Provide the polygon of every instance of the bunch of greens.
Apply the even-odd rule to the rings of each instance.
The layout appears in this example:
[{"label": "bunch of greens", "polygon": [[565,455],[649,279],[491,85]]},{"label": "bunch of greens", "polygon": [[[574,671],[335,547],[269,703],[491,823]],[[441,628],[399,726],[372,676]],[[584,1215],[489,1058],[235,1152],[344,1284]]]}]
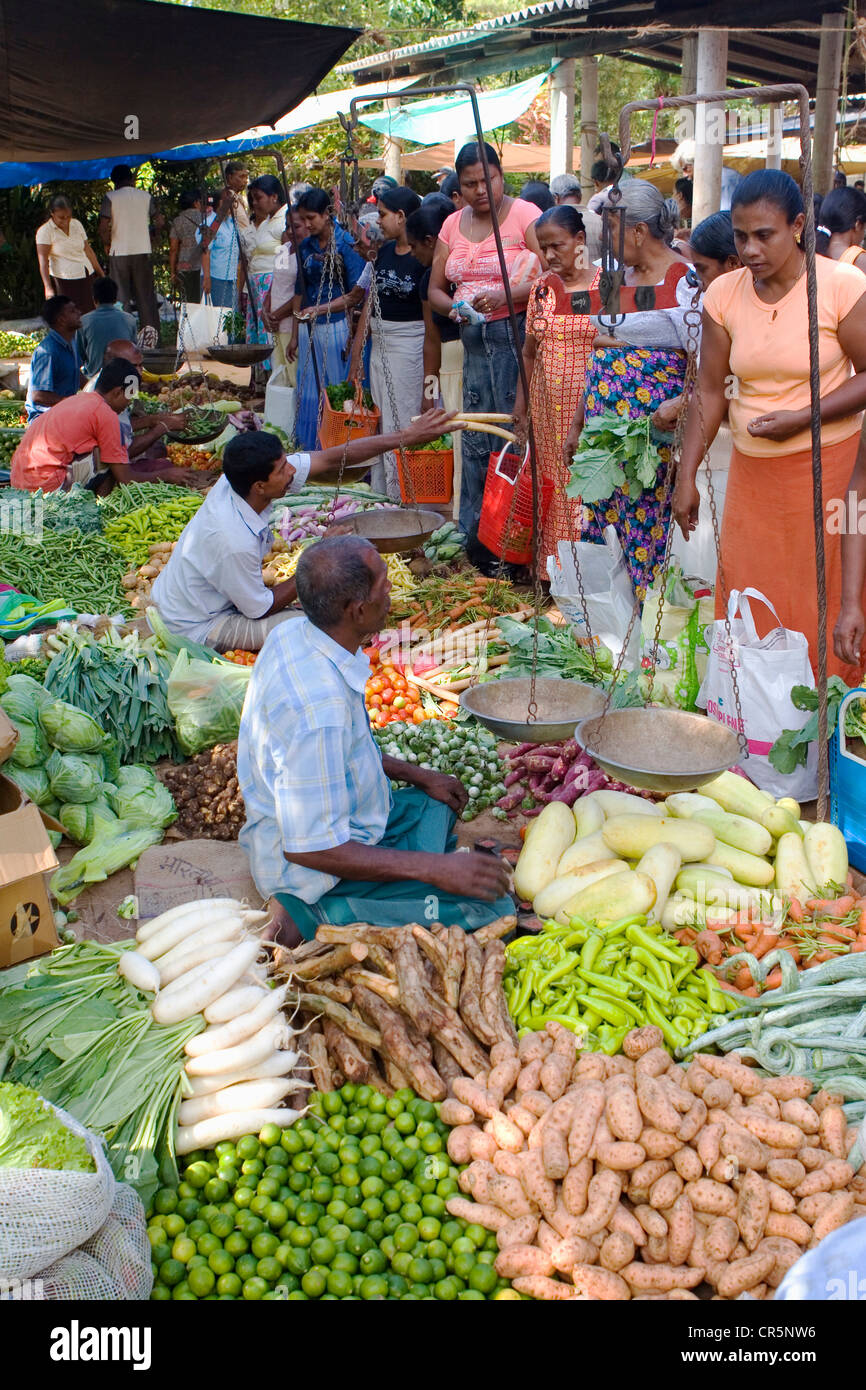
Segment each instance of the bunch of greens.
[{"label": "bunch of greens", "polygon": [[[356,392],[356,384],[352,380],[340,383],[332,383],[326,387],[327,398],[332,409],[336,411],[342,411],[346,404],[355,400]],[[363,405],[365,409],[374,409],[374,402],[368,389],[364,388],[362,395]]]},{"label": "bunch of greens", "polygon": [[[806,765],[809,744],[818,739],[818,690],[798,684],[791,690],[791,703],[799,710],[813,712],[811,717],[799,730],[784,730],[772,747],[768,756],[770,764],[783,775],[790,775],[797,767]],[[831,676],[827,684],[828,706],[828,740],[836,729],[841,702],[849,692],[849,687],[839,677]],[[862,712],[859,721],[855,708],[851,708],[846,719],[846,734],[863,737]]]},{"label": "bunch of greens", "polygon": [[635,500],[655,482],[660,462],[658,448],[654,442],[650,415],[631,420],[609,411],[586,420],[570,472],[570,482],[566,490],[568,497],[579,498],[586,504],[594,504],[609,499],[617,489],[627,489],[631,499]]},{"label": "bunch of greens", "polygon": [[18,674],[25,675],[42,684],[49,665],[48,659],[28,656],[19,659],[12,666],[8,674]]},{"label": "bunch of greens", "polygon": [[[552,676],[576,680],[608,689],[615,676],[612,654],[604,644],[596,646],[596,666],[588,647],[576,641],[569,629],[555,626],[545,616],[523,622],[502,615],[497,620],[501,638],[509,648],[508,666],[500,668],[497,674],[499,679],[536,674],[540,677]],[[644,703],[637,671],[619,674],[611,708],[638,707]],[[534,654],[533,633],[537,625],[538,635],[537,649]]]},{"label": "bunch of greens", "polygon": [[3,1081],[0,1085],[0,1168],[32,1169],[36,1168],[80,1172],[95,1172],[95,1164],[82,1137],[72,1133],[40,1095],[30,1087]]},{"label": "bunch of greens", "polygon": [[35,963],[27,962],[4,973],[0,997],[0,1055],[6,1062],[6,1079],[32,1087],[105,1139],[109,1161],[118,1179],[134,1184],[145,1206],[160,1183],[178,1182],[173,1142],[176,1111],[181,1098],[185,1042],[203,1027],[201,1015],[169,1029],[154,1023],[150,1011],[151,1000],[118,974],[118,957],[135,942],[105,945],[88,940],[58,949]]}]

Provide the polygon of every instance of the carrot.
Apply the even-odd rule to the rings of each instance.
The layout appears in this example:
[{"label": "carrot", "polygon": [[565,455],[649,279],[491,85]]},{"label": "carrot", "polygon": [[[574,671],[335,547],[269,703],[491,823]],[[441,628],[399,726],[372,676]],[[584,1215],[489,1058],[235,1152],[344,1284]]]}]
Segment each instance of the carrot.
[{"label": "carrot", "polygon": [[779,934],[762,930],[758,936],[752,949],[752,953],[757,959],[761,958],[777,946]]},{"label": "carrot", "polygon": [[835,957],[835,952],[828,950],[822,950],[817,952],[816,952],[812,958],[811,964],[817,964],[822,963]]},{"label": "carrot", "polygon": [[756,986],[753,985],[748,988],[743,989],[741,992],[744,996],[754,998],[758,997],[758,991]]},{"label": "carrot", "polygon": [[782,972],[780,966],[775,966],[769,973],[764,983],[764,989],[773,989],[779,987],[782,982]]},{"label": "carrot", "polygon": [[794,923],[802,923],[804,919],[804,914],[802,906],[798,899],[792,897],[788,910],[788,916]]},{"label": "carrot", "polygon": [[853,908],[856,902],[852,894],[846,894],[834,899],[826,899],[812,898],[807,900],[805,906],[813,915],[817,913],[829,914],[840,918],[846,916]]},{"label": "carrot", "polygon": [[857,933],[854,929],[840,925],[833,925],[826,923],[822,923],[822,930],[819,940],[823,940],[829,938],[832,943],[842,940],[854,941],[857,937]]},{"label": "carrot", "polygon": [[743,992],[747,992],[749,986],[753,983],[753,978],[750,970],[748,966],[744,965],[738,971],[734,979],[734,983],[737,988]]},{"label": "carrot", "polygon": [[801,961],[801,954],[798,946],[791,938],[784,936],[779,938],[778,947],[788,951],[794,959],[795,963],[799,965]]},{"label": "carrot", "polygon": [[860,953],[866,951],[866,938],[862,938],[857,941],[851,946],[850,951],[852,953]]}]

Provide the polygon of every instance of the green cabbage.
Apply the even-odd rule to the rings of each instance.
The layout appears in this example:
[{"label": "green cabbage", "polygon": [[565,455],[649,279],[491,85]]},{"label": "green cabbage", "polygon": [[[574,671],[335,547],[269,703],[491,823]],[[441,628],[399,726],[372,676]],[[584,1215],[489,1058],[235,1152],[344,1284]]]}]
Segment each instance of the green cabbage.
[{"label": "green cabbage", "polygon": [[25,795],[38,806],[42,806],[51,800],[51,793],[48,777],[42,766],[24,767],[18,766],[10,762],[5,767],[6,773],[16,784]]},{"label": "green cabbage", "polygon": [[80,753],[75,756],[92,769],[99,782],[106,780],[106,774],[105,761],[102,753]]},{"label": "green cabbage", "polygon": [[102,749],[106,741],[106,734],[92,717],[65,701],[56,700],[39,711],[40,723],[50,743],[62,752],[93,752]]},{"label": "green cabbage", "polygon": [[144,850],[160,842],[163,835],[162,829],[133,828],[125,820],[108,824],[97,816],[94,821],[94,837],[90,844],[76,853],[69,861],[55,872],[50,881],[50,890],[63,908],[78,896],[89,883],[101,882],[120,869],[138,860]]},{"label": "green cabbage", "polygon": [[99,784],[97,798],[87,803],[68,803],[59,808],[58,817],[70,839],[81,845],[89,844],[93,837],[95,821],[99,818],[108,823],[116,822],[117,818],[105,796],[105,784]]},{"label": "green cabbage", "polygon": [[43,1098],[31,1088],[9,1082],[0,1084],[0,1169],[46,1169],[94,1173],[96,1166],[83,1137],[72,1133]]},{"label": "green cabbage", "polygon": [[118,817],[134,826],[147,826],[164,828],[176,819],[177,811],[171,794],[148,768],[140,765],[122,767],[117,780],[117,789],[111,800]]},{"label": "green cabbage", "polygon": [[61,754],[55,750],[46,762],[46,768],[52,793],[64,802],[83,803],[94,801],[101,780],[94,771],[82,758],[67,754]]},{"label": "green cabbage", "polygon": [[48,704],[53,703],[54,698],[40,682],[23,673],[17,673],[8,676],[7,687],[8,691],[14,692],[30,700],[37,711]]},{"label": "green cabbage", "polygon": [[0,697],[0,705],[8,716],[14,722],[19,720],[28,721],[34,723],[38,720],[40,706],[26,690],[7,689]]},{"label": "green cabbage", "polygon": [[14,718],[9,716],[20,737],[14,748],[11,761],[20,767],[29,768],[43,764],[48,757],[50,748],[38,723],[25,718]]}]

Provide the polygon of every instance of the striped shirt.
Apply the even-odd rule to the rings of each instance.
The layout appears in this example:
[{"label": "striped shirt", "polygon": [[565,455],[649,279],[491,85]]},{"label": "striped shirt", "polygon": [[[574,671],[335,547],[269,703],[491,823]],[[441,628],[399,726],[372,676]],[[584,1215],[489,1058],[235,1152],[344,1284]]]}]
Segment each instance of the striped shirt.
[{"label": "striped shirt", "polygon": [[284,852],[307,853],[331,849],[351,841],[374,846],[383,839],[391,807],[390,787],[365,709],[364,688],[371,673],[368,659],[360,649],[352,655],[305,618],[278,626],[267,639],[254,668],[240,726],[238,749],[238,779],[246,810],[246,822],[239,838],[249,857],[252,875],[264,899],[280,890],[312,904],[339,881],[335,876],[288,863]]}]

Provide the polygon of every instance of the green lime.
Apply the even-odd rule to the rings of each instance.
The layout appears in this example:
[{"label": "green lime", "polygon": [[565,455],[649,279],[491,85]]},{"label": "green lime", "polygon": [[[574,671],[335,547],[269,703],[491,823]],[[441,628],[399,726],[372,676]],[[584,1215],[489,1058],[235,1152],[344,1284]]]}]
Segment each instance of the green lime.
[{"label": "green lime", "polygon": [[162,1188],[157,1191],[154,1200],[154,1209],[158,1214],[167,1215],[172,1213],[176,1210],[178,1203],[178,1198],[177,1193],[174,1189],[168,1188]]},{"label": "green lime", "polygon": [[[360,1257],[364,1252],[372,1247],[373,1243],[369,1236],[362,1230],[358,1230],[352,1229],[352,1232],[346,1241],[346,1251],[352,1255]],[[348,1218],[345,1224],[349,1225]]]},{"label": "green lime", "polygon": [[363,1278],[360,1290],[361,1297],[365,1300],[383,1300],[388,1297],[389,1289],[387,1281],[382,1274],[373,1274]]},{"label": "green lime", "polygon": [[198,1253],[206,1257],[210,1256],[213,1252],[221,1247],[221,1241],[209,1231],[208,1231],[197,1240],[197,1249]]},{"label": "green lime", "polygon": [[259,1158],[252,1158],[254,1159],[245,1160],[242,1165],[241,1172],[243,1176],[253,1176],[258,1179],[263,1175],[265,1166],[263,1160]]},{"label": "green lime", "polygon": [[277,1178],[263,1176],[257,1185],[256,1192],[257,1197],[262,1197],[269,1201],[275,1200],[278,1196],[281,1184]]},{"label": "green lime", "polygon": [[250,1240],[264,1229],[265,1224],[259,1216],[249,1211],[238,1217],[237,1225]]},{"label": "green lime", "polygon": [[230,1190],[229,1183],[219,1176],[214,1176],[209,1179],[204,1187],[204,1194],[210,1202],[216,1203],[225,1200],[229,1196]]},{"label": "green lime", "polygon": [[395,1273],[390,1273],[385,1276],[387,1281],[391,1298],[401,1298],[409,1289],[408,1281],[403,1277]]},{"label": "green lime", "polygon": [[414,1226],[422,1219],[424,1214],[420,1205],[416,1202],[406,1202],[401,1209],[401,1213],[404,1221],[410,1223]]},{"label": "green lime", "polygon": [[278,1201],[270,1201],[262,1214],[268,1225],[275,1229],[282,1227],[289,1219],[289,1212],[286,1205]]},{"label": "green lime", "polygon": [[408,1276],[412,1283],[426,1285],[430,1283],[433,1277],[433,1267],[431,1262],[425,1258],[413,1258],[409,1267]]},{"label": "green lime", "polygon": [[327,1286],[327,1276],[318,1269],[310,1269],[303,1276],[301,1280],[301,1287],[304,1293],[310,1298],[320,1298],[325,1293]]},{"label": "green lime", "polygon": [[453,1301],[457,1298],[459,1291],[457,1284],[453,1279],[446,1277],[439,1280],[434,1286],[434,1291],[437,1299],[447,1301]]},{"label": "green lime", "polygon": [[417,1163],[418,1159],[417,1157],[421,1142],[415,1134],[410,1134],[405,1137],[405,1146],[415,1152],[415,1162]]},{"label": "green lime", "polygon": [[409,1172],[414,1168],[416,1161],[416,1156],[412,1149],[408,1148],[402,1141],[400,1147],[395,1150],[394,1156],[396,1161],[400,1163],[404,1173]]},{"label": "green lime", "polygon": [[307,1149],[295,1155],[292,1160],[292,1169],[296,1172],[306,1173],[311,1171],[314,1166],[314,1160],[313,1156]]},{"label": "green lime", "polygon": [[385,1112],[389,1117],[394,1118],[404,1110],[403,1102],[395,1095],[387,1099],[385,1108]]},{"label": "green lime", "polygon": [[231,1190],[237,1182],[240,1176],[240,1170],[236,1165],[221,1162],[217,1172],[217,1178],[227,1183]]},{"label": "green lime", "polygon": [[336,1253],[331,1265],[331,1269],[336,1269],[351,1275],[358,1273],[359,1267],[359,1261],[357,1257],[345,1250]]},{"label": "green lime", "polygon": [[379,1244],[385,1235],[384,1224],[379,1218],[373,1220],[369,1220],[366,1229],[367,1233],[375,1244]]},{"label": "green lime", "polygon": [[232,1271],[234,1267],[234,1259],[230,1253],[220,1246],[212,1252],[208,1257],[208,1265],[215,1275],[221,1276]]},{"label": "green lime", "polygon": [[263,1232],[256,1235],[252,1240],[251,1249],[252,1254],[258,1259],[273,1255],[279,1245],[279,1241],[277,1236],[269,1232]]},{"label": "green lime", "polygon": [[366,1123],[365,1127],[368,1134],[374,1134],[379,1135],[387,1128],[389,1121],[387,1116],[382,1113],[371,1113]]},{"label": "green lime", "polygon": [[467,1289],[459,1293],[458,1298],[459,1301],[484,1301],[484,1295],[477,1291],[471,1289]]},{"label": "green lime", "polygon": [[188,1236],[184,1235],[180,1235],[174,1241],[172,1247],[172,1255],[173,1259],[185,1265],[197,1253],[195,1241]]},{"label": "green lime", "polygon": [[234,1195],[234,1203],[241,1209],[246,1209],[250,1207],[252,1202],[255,1198],[255,1191],[249,1188],[241,1186],[235,1188]]},{"label": "green lime", "polygon": [[385,1183],[390,1187],[402,1180],[404,1172],[401,1164],[395,1158],[389,1158],[387,1162],[382,1166],[380,1176]]},{"label": "green lime", "polygon": [[354,1113],[347,1117],[345,1127],[345,1133],[352,1135],[357,1135],[363,1133],[365,1125],[362,1115],[358,1113]]},{"label": "green lime", "polygon": [[379,1248],[389,1262],[393,1257],[396,1252],[396,1248],[392,1236],[386,1234],[381,1240],[379,1244]]},{"label": "green lime", "polygon": [[485,1249],[477,1251],[476,1261],[480,1264],[492,1265],[495,1263],[496,1253],[485,1248]]},{"label": "green lime", "polygon": [[429,1291],[427,1285],[420,1283],[415,1283],[410,1285],[410,1292],[415,1298],[423,1300],[427,1298]]},{"label": "green lime", "polygon": [[352,1294],[353,1283],[351,1274],[342,1270],[332,1269],[327,1278],[326,1284],[328,1293],[339,1299],[347,1298]]},{"label": "green lime", "polygon": [[244,1280],[242,1292],[242,1296],[244,1300],[253,1301],[260,1301],[268,1291],[268,1286],[264,1279],[256,1275],[251,1275]]},{"label": "green lime", "polygon": [[307,1226],[297,1225],[292,1231],[289,1236],[289,1241],[292,1246],[296,1248],[309,1248],[315,1238],[314,1232]]},{"label": "green lime", "polygon": [[159,1283],[155,1283],[151,1292],[150,1298],[154,1301],[166,1301],[171,1299],[171,1290],[166,1286]]},{"label": "green lime", "polygon": [[385,1210],[388,1214],[398,1213],[402,1204],[400,1196],[394,1188],[388,1188],[382,1195],[381,1199]]},{"label": "green lime", "polygon": [[248,1160],[257,1158],[259,1153],[259,1141],[257,1137],[250,1135],[245,1135],[236,1142],[235,1149],[237,1156],[242,1162]]},{"label": "green lime", "polygon": [[301,1289],[291,1292],[288,1297],[292,1301],[308,1301],[308,1295]]},{"label": "green lime", "polygon": [[235,1266],[235,1271],[243,1281],[255,1275],[256,1267],[258,1262],[255,1256],[248,1253],[240,1256],[236,1261]]},{"label": "green lime", "polygon": [[[380,1164],[371,1154],[361,1158],[357,1165],[359,1174],[362,1179],[380,1176]],[[370,1139],[375,1136],[365,1136]]]},{"label": "green lime", "polygon": [[378,1176],[369,1176],[363,1178],[360,1185],[362,1193],[365,1198],[379,1198],[386,1189],[386,1185],[382,1178]]},{"label": "green lime", "polygon": [[189,1183],[183,1180],[178,1185],[177,1191],[179,1200],[194,1198],[198,1201],[198,1190]]},{"label": "green lime", "polygon": [[287,1272],[296,1276],[301,1276],[310,1269],[312,1263],[308,1249],[291,1247],[283,1262]]},{"label": "green lime", "polygon": [[415,1132],[415,1122],[411,1114],[406,1111],[402,1111],[394,1118],[394,1126],[398,1133],[405,1137]]},{"label": "green lime", "polygon": [[388,1099],[385,1094],[377,1090],[373,1089],[367,1102],[367,1108],[374,1113],[384,1113]]},{"label": "green lime", "polygon": [[260,1258],[256,1267],[257,1276],[263,1279],[270,1284],[274,1284],[281,1276],[283,1271],[281,1263],[273,1256]]},{"label": "green lime", "polygon": [[320,1222],[320,1230],[322,1234],[327,1234],[336,1246],[342,1246],[352,1233],[347,1225],[341,1222],[338,1222],[325,1233],[321,1228]]},{"label": "green lime", "polygon": [[359,1207],[363,1199],[359,1186],[356,1185],[342,1188],[342,1195],[343,1199],[350,1208]]},{"label": "green lime", "polygon": [[441,1239],[435,1239],[428,1242],[427,1249],[428,1257],[444,1260],[450,1253],[449,1249]]},{"label": "green lime", "polygon": [[300,1288],[300,1279],[294,1275],[283,1273],[280,1277],[277,1286],[278,1290],[282,1289],[288,1293]]},{"label": "green lime", "polygon": [[422,1209],[427,1217],[433,1217],[441,1220],[446,1213],[446,1208],[445,1201],[439,1196],[435,1194],[424,1194],[421,1200]]},{"label": "green lime", "polygon": [[197,1219],[189,1223],[186,1233],[191,1239],[196,1240],[201,1236],[208,1232],[209,1228],[206,1222],[199,1219]]},{"label": "green lime", "polygon": [[279,1144],[281,1138],[282,1130],[279,1125],[272,1124],[268,1124],[263,1127],[258,1136],[260,1143],[264,1145],[266,1149]]},{"label": "green lime", "polygon": [[448,1272],[447,1267],[444,1261],[438,1258],[434,1258],[429,1255],[429,1245],[428,1248],[428,1258],[432,1268],[433,1274],[433,1280],[437,1282],[441,1279],[445,1278]]},{"label": "green lime", "polygon": [[154,1265],[160,1266],[163,1262],[171,1257],[171,1247],[167,1242],[164,1242],[151,1248],[151,1258]]},{"label": "green lime", "polygon": [[326,1210],[327,1214],[341,1221],[349,1209],[348,1204],[344,1201],[340,1199],[334,1199],[328,1203]]},{"label": "green lime", "polygon": [[311,1202],[301,1202],[298,1207],[295,1216],[300,1226],[310,1226],[314,1225],[320,1216],[324,1214],[323,1209],[318,1203]]},{"label": "green lime", "polygon": [[365,1212],[359,1207],[350,1207],[345,1214],[343,1220],[346,1225],[354,1232],[360,1232],[364,1230],[368,1223],[368,1218]]},{"label": "green lime", "polygon": [[467,1280],[469,1289],[485,1295],[492,1293],[498,1283],[498,1277],[494,1268],[490,1265],[479,1263],[468,1273]]},{"label": "green lime", "polygon": [[280,1143],[267,1149],[265,1160],[268,1167],[285,1168],[289,1161],[287,1153]]},{"label": "green lime", "polygon": [[469,1223],[466,1228],[466,1238],[470,1240],[476,1248],[480,1248],[484,1246],[487,1236],[487,1232],[485,1228],[475,1223]]},{"label": "green lime", "polygon": [[312,1196],[313,1200],[325,1205],[332,1200],[334,1185],[329,1177],[317,1177],[312,1185]]},{"label": "green lime", "polygon": [[303,1140],[300,1134],[294,1129],[286,1129],[282,1131],[280,1142],[280,1147],[289,1155],[297,1154],[303,1147]]},{"label": "green lime", "polygon": [[431,1216],[425,1216],[418,1222],[418,1233],[421,1239],[425,1241],[433,1241],[438,1239],[441,1229],[441,1224],[439,1220]]},{"label": "green lime", "polygon": [[440,1238],[449,1246],[453,1246],[455,1241],[461,1237],[462,1231],[462,1226],[457,1220],[449,1219],[444,1222],[440,1234]]},{"label": "green lime", "polygon": [[[182,1219],[185,1222],[190,1222],[196,1219],[200,1208],[200,1204],[196,1198],[185,1197],[179,1201],[175,1217]],[[169,1216],[168,1220],[175,1219]]]},{"label": "green lime", "polygon": [[360,1272],[364,1275],[373,1275],[383,1273],[387,1266],[387,1260],[385,1254],[379,1249],[373,1248],[364,1252],[360,1259]]},{"label": "green lime", "polygon": [[159,1279],[161,1283],[169,1287],[173,1287],[179,1284],[185,1277],[185,1269],[183,1263],[173,1257],[163,1261],[159,1268]]},{"label": "green lime", "polygon": [[370,1220],[381,1220],[385,1213],[385,1209],[383,1204],[377,1196],[370,1195],[365,1197],[361,1205]]},{"label": "green lime", "polygon": [[197,1301],[196,1296],[192,1293],[186,1280],[184,1280],[173,1289],[172,1296],[172,1301]]},{"label": "green lime", "polygon": [[302,1191],[307,1185],[307,1179],[306,1174],[298,1172],[291,1172],[289,1179],[289,1188],[296,1195]]},{"label": "green lime", "polygon": [[227,1252],[234,1257],[242,1255],[249,1249],[249,1241],[241,1231],[234,1231],[224,1240],[224,1247]]},{"label": "green lime", "polygon": [[205,1297],[213,1291],[216,1283],[216,1277],[212,1269],[206,1266],[195,1268],[189,1271],[188,1282],[191,1292],[201,1298]]},{"label": "green lime", "polygon": [[379,1142],[379,1137],[374,1134],[364,1134],[360,1139],[360,1146],[361,1152],[364,1157],[369,1157],[377,1153]]},{"label": "green lime", "polygon": [[443,1152],[444,1146],[442,1138],[437,1133],[432,1133],[422,1139],[421,1146],[424,1153],[428,1155],[437,1155]]},{"label": "green lime", "polygon": [[415,1226],[410,1223],[404,1222],[397,1227],[393,1234],[395,1244],[397,1251],[410,1251],[416,1243],[418,1238],[418,1234]]},{"label": "green lime", "polygon": [[326,1151],[321,1154],[317,1160],[317,1166],[319,1173],[326,1177],[330,1177],[338,1171],[340,1166],[340,1160],[337,1154],[330,1151]]},{"label": "green lime", "polygon": [[314,1240],[310,1247],[310,1253],[314,1263],[322,1265],[330,1265],[337,1252],[335,1243],[325,1235]]},{"label": "green lime", "polygon": [[399,1211],[390,1211],[383,1217],[383,1225],[387,1235],[393,1235],[394,1232],[402,1222]]}]

